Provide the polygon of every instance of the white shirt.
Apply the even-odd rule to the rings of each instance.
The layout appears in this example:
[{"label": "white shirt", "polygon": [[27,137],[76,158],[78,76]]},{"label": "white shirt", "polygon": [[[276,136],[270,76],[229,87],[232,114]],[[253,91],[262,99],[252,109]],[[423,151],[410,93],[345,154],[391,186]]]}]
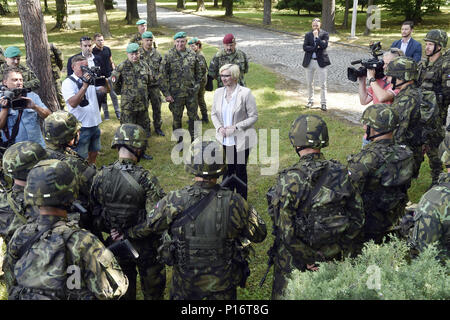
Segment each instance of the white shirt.
[{"label": "white shirt", "polygon": [[[236,102],[237,90],[239,86],[240,85],[237,85],[231,96],[230,102],[227,102],[226,96],[227,92],[227,90],[225,87],[224,94],[222,100],[222,108],[223,126],[224,128],[233,125],[232,120],[233,122],[233,108]],[[223,145],[228,146],[233,146],[235,145],[235,141],[234,136],[230,136],[232,137],[224,137],[223,141]]]},{"label": "white shirt", "polygon": [[406,50],[410,40],[412,39],[410,37],[409,40],[405,43],[402,38],[400,50],[403,51],[403,52],[406,56]]},{"label": "white shirt", "polygon": [[[62,86],[62,94],[66,103],[68,107],[68,112],[72,113],[82,124],[82,127],[91,127],[98,126],[102,122],[97,99],[96,90],[94,86],[90,85],[86,91],[85,96],[89,103],[86,107],[82,107],[78,106],[76,108],[72,108],[68,102],[69,99],[78,93],[79,90],[77,84],[75,83],[68,77],[63,81]],[[70,75],[77,81],[80,79],[74,74]]]},{"label": "white shirt", "polygon": [[92,53],[90,57],[87,57],[85,56],[82,54],[85,58],[86,57],[86,58],[88,62],[88,67],[90,68],[94,66],[95,66],[94,60],[94,56]]}]

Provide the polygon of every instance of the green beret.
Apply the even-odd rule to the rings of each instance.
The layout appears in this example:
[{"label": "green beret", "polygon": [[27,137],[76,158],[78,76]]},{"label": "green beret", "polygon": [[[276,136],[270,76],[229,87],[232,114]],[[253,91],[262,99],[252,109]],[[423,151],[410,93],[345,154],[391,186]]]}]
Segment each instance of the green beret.
[{"label": "green beret", "polygon": [[138,51],[139,47],[140,46],[136,43],[131,43],[127,46],[126,51],[128,53],[132,53]]},{"label": "green beret", "polygon": [[23,55],[22,54],[19,48],[15,46],[11,46],[5,49],[4,56],[7,58],[11,58],[15,57]]},{"label": "green beret", "polygon": [[188,43],[189,45],[197,43],[198,39],[197,37],[193,37],[195,38],[191,38]]},{"label": "green beret", "polygon": [[138,21],[137,20],[136,25],[148,24],[147,23],[147,21],[142,19]]},{"label": "green beret", "polygon": [[142,34],[142,38],[153,38],[153,36],[152,32],[148,31],[147,31]]},{"label": "green beret", "polygon": [[184,32],[179,32],[174,35],[174,40],[178,39],[179,38],[186,38],[186,33]]}]

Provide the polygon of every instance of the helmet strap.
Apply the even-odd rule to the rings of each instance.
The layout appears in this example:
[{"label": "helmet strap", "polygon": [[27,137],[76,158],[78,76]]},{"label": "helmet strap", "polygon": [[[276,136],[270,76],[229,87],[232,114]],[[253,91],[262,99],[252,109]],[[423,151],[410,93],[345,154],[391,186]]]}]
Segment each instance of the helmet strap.
[{"label": "helmet strap", "polygon": [[434,42],[434,47],[433,52],[429,55],[426,56],[431,57],[437,53],[441,51],[442,47],[440,49],[436,50],[437,46],[436,42],[435,44]]},{"label": "helmet strap", "polygon": [[366,132],[367,140],[372,141],[376,138],[391,132],[393,131],[388,131],[382,132],[372,136],[370,136],[370,131],[371,127],[367,125]]},{"label": "helmet strap", "polygon": [[403,85],[405,83],[409,81],[404,80],[403,82],[399,83],[397,82],[397,78],[393,77],[392,76],[392,80],[391,83],[393,84],[392,89],[393,90],[394,90],[399,87]]}]

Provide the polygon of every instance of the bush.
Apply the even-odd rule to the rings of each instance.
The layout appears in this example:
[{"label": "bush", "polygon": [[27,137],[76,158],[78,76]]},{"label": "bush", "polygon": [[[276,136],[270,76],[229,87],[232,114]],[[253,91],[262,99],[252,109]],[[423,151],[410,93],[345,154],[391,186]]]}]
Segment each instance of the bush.
[{"label": "bush", "polygon": [[411,261],[407,258],[409,249],[405,241],[394,239],[388,243],[377,245],[372,242],[367,243],[359,256],[340,261],[321,263],[318,272],[304,272],[294,271],[286,289],[285,298],[298,300],[307,299],[333,300],[352,299],[379,299],[383,300],[426,299],[450,299],[450,279],[448,275],[450,271],[448,260],[445,266],[436,259],[438,252],[435,246],[430,246],[415,259]]},{"label": "bush", "polygon": [[298,15],[300,15],[300,10],[305,10],[309,12],[310,15],[312,11],[317,12],[321,12],[322,8],[322,2],[317,0],[280,0],[275,7],[276,9],[280,10],[285,9],[289,9],[296,10]]}]

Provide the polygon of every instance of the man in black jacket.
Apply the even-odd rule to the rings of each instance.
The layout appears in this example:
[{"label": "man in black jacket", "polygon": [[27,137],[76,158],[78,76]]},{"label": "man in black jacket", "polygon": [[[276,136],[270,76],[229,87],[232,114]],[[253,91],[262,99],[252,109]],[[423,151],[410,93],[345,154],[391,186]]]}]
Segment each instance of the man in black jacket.
[{"label": "man in black jacket", "polygon": [[319,80],[321,88],[321,108],[324,112],[327,110],[326,105],[326,94],[327,66],[331,64],[326,50],[328,44],[329,36],[327,32],[320,29],[320,19],[316,18],[312,22],[312,30],[306,34],[303,46],[305,53],[302,65],[306,70],[308,90],[308,101],[307,108],[312,108],[313,104],[314,91],[313,84],[315,72],[317,71],[319,75]]}]

